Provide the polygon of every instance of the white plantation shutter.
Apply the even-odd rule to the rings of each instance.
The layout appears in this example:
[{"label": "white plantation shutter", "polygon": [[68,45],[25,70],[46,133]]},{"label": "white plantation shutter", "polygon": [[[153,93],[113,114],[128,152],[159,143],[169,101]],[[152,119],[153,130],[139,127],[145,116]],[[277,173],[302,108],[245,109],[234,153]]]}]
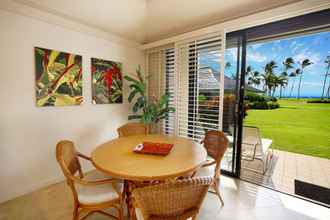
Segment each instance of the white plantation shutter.
[{"label": "white plantation shutter", "polygon": [[175,96],[177,97],[176,104],[176,119],[177,123],[176,132],[177,135],[190,138],[196,140],[202,139],[206,130],[222,130],[222,103],[220,102],[223,92],[223,71],[207,65],[211,59],[216,59],[219,65],[223,66],[223,55],[224,47],[222,33],[218,35],[190,41],[176,43],[176,66],[175,77],[176,85]]},{"label": "white plantation shutter", "polygon": [[[154,98],[159,99],[162,95],[167,94],[169,95],[170,99],[169,105],[173,107],[175,102],[173,92],[174,94],[174,48],[166,48],[158,50],[149,52],[147,56],[147,66],[148,88],[148,95],[149,99]],[[175,113],[170,113],[168,118],[164,120],[159,124],[158,131],[162,133],[169,134],[174,134],[175,120]]]},{"label": "white plantation shutter", "polygon": [[163,93],[160,86],[161,85],[162,65],[162,59],[161,55],[162,55],[158,50],[157,52],[153,52],[148,54],[147,76],[148,88],[148,95],[149,99],[154,97],[159,98]]},{"label": "white plantation shutter", "polygon": [[[175,108],[175,71],[174,73],[175,65],[175,52],[174,48],[169,48],[164,51],[165,53],[165,92],[169,97],[169,106]],[[169,113],[168,119],[164,120],[163,129],[165,134],[174,134],[175,130],[175,112],[173,113]]]}]

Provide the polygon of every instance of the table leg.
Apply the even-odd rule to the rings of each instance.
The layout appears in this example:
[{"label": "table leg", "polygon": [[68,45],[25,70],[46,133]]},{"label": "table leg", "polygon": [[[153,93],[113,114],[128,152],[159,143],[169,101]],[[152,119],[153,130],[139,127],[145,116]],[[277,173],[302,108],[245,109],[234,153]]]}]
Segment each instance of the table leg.
[{"label": "table leg", "polygon": [[136,219],[134,205],[133,203],[132,192],[135,187],[134,188],[134,183],[127,180],[125,180],[124,183],[124,193],[126,198],[125,198],[127,209],[127,214],[129,219],[134,220]]}]

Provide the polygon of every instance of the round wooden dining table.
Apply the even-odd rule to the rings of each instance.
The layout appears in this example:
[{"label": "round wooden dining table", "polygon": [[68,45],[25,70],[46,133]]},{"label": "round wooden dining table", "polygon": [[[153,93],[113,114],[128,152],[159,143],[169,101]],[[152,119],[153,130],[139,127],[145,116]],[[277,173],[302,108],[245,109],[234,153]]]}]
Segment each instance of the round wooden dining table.
[{"label": "round wooden dining table", "polygon": [[[173,136],[159,135],[138,135],[136,136],[122,137],[107,142],[97,147],[92,153],[92,161],[95,167],[101,171],[110,175],[110,176],[126,180],[135,181],[160,181],[170,179],[174,179],[192,172],[199,168],[206,159],[207,155],[206,150],[201,145],[186,138]],[[151,142],[174,144],[172,150],[167,156],[163,156],[146,154],[141,154],[133,152],[133,149],[144,141]]]},{"label": "round wooden dining table", "polygon": [[[198,169],[205,161],[207,157],[206,151],[201,145],[186,138],[173,136],[157,135],[138,135],[136,136],[122,137],[106,142],[95,149],[92,153],[92,161],[95,167],[101,171],[113,177],[125,180],[124,181],[124,193],[126,196],[126,202],[130,219],[136,220],[134,208],[131,192],[138,187],[143,187],[152,184],[156,184],[190,174]],[[165,156],[145,154],[136,153],[133,151],[135,147],[144,142],[166,143],[173,144],[171,152]]]}]

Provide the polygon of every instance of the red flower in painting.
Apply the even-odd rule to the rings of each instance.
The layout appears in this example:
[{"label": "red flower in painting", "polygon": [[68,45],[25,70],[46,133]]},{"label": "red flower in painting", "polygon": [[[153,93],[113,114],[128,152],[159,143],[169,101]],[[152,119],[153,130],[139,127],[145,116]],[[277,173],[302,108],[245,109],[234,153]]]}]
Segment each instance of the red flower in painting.
[{"label": "red flower in painting", "polygon": [[104,77],[105,83],[109,90],[109,92],[112,86],[112,83],[113,73],[112,69],[108,69],[104,74]]},{"label": "red flower in painting", "polygon": [[115,63],[112,67],[114,73],[117,79],[122,80],[121,78],[121,74],[120,70],[116,64]]},{"label": "red flower in painting", "polygon": [[96,71],[96,70],[95,66],[91,66],[91,71],[93,75]]},{"label": "red flower in painting", "polygon": [[104,73],[104,78],[106,85],[108,88],[110,90],[112,86],[113,78],[114,77],[119,78],[121,81],[121,76],[120,69],[115,65],[114,65]]},{"label": "red flower in painting", "polygon": [[45,53],[43,57],[43,62],[44,68],[45,70],[48,66],[49,59],[49,55],[48,50],[45,50]]}]

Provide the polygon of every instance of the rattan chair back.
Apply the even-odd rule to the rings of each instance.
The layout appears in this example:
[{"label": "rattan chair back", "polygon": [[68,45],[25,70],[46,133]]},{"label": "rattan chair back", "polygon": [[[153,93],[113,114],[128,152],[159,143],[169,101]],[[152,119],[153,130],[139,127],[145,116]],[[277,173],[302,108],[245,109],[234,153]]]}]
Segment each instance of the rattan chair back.
[{"label": "rattan chair back", "polygon": [[229,141],[225,134],[224,133],[220,131],[216,131],[210,130],[205,133],[205,136],[203,140],[204,147],[206,150],[209,156],[213,158],[215,161],[220,162],[225,153],[225,152],[229,145]]},{"label": "rattan chair back", "polygon": [[146,187],[138,188],[133,191],[133,197],[135,202],[135,206],[141,210],[144,220],[160,220],[166,219],[181,220],[196,216],[204,199],[209,187],[213,182],[213,178],[209,177],[202,177],[198,178],[194,178],[179,180]]},{"label": "rattan chair back", "polygon": [[117,130],[119,137],[123,137],[137,135],[144,135],[148,134],[148,126],[144,124],[140,123],[128,123],[118,128]]}]

